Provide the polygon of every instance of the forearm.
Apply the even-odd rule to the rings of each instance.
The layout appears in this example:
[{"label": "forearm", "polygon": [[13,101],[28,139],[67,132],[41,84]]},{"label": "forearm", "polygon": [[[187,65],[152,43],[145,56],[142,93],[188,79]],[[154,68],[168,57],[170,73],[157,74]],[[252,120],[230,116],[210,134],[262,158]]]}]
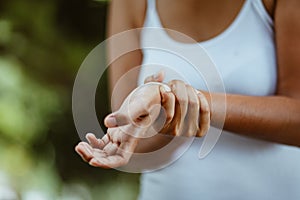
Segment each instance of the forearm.
[{"label": "forearm", "polygon": [[122,69],[122,66],[117,65],[113,65],[110,67],[109,74],[109,91],[111,103],[111,109],[114,111],[118,109],[121,105],[126,97],[130,94],[131,91],[137,87],[137,84],[138,70],[124,69]]},{"label": "forearm", "polygon": [[[230,131],[242,135],[265,140],[273,142],[296,146],[300,146],[300,102],[299,100],[281,96],[266,96],[262,97],[256,96],[250,96],[227,94],[226,97],[226,112],[225,117],[224,130]],[[209,101],[211,109],[212,126],[220,126],[223,114],[222,112],[224,104],[224,95],[212,93],[210,96],[208,92],[203,92]],[[141,139],[136,152],[149,152],[157,150],[161,148],[170,142],[172,138],[168,136],[160,134],[147,139]]]},{"label": "forearm", "polygon": [[110,65],[109,70],[109,85],[112,110],[116,110],[119,108],[123,101],[133,89],[137,87],[137,78],[140,69],[136,67],[141,65],[143,58],[142,52],[140,46],[140,37],[139,32],[135,30],[141,26],[136,21],[139,12],[137,10],[137,1],[130,1],[114,0],[110,2],[107,27],[107,34],[108,38],[106,42],[107,50],[107,61]]},{"label": "forearm", "polygon": [[[243,135],[285,144],[297,146],[300,146],[300,101],[295,99],[279,96],[273,96],[259,97],[228,94],[226,96],[226,115],[224,129],[235,133]],[[218,111],[218,105],[222,104],[220,94],[211,94],[212,100],[216,107],[216,109],[212,109],[212,119],[220,120],[219,115],[223,115]],[[212,120],[212,124],[220,122],[213,121]],[[208,93],[204,94],[209,98]]]}]

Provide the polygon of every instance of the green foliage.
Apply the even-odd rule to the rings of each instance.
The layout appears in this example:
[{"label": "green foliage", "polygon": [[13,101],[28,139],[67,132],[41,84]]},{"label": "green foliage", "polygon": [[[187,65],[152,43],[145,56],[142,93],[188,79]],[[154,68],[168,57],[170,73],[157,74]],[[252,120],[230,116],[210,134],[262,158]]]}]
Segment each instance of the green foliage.
[{"label": "green foliage", "polygon": [[32,79],[29,79],[22,71],[20,65],[16,60],[10,59],[0,58],[0,95],[1,93],[0,102],[0,134],[11,142],[16,142],[19,144],[24,145],[32,142],[34,139],[43,136],[40,134],[45,134],[51,120],[53,116],[61,111],[59,95],[55,91],[48,86],[42,85]]},{"label": "green foliage", "polygon": [[[98,35],[103,35],[104,31],[105,11],[106,2],[99,2],[83,0],[47,0],[41,1],[35,0],[31,1],[25,0],[2,0],[0,4],[0,192],[3,186],[11,189],[19,199],[32,200],[37,199],[48,200],[61,199],[81,199],[85,200],[102,199],[135,199],[138,186],[137,181],[137,176],[130,176],[113,171],[96,170],[89,167],[80,160],[73,150],[74,146],[79,139],[74,129],[71,110],[71,95],[73,83],[77,70],[87,53],[104,38],[94,37],[95,27],[90,27],[82,33],[77,21],[73,21],[72,16],[80,14],[84,24],[94,20],[102,28]],[[101,97],[101,101],[97,108],[104,116],[108,109],[105,99]],[[106,94],[105,83],[99,86],[101,94]],[[1,182],[2,173],[8,177],[8,181]],[[74,7],[77,3],[83,7]],[[85,11],[76,14],[76,10]],[[100,15],[95,17],[95,13]]]}]

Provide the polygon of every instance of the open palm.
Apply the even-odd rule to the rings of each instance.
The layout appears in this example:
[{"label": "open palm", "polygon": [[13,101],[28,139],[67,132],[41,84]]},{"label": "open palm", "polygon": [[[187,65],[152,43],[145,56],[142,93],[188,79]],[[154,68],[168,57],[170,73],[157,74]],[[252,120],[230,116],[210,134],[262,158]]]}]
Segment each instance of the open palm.
[{"label": "open palm", "polygon": [[126,165],[129,161],[137,145],[140,138],[150,137],[157,133],[152,125],[156,120],[160,113],[161,109],[161,86],[157,84],[151,84],[139,88],[128,96],[118,111],[111,114],[105,119],[105,123],[108,128],[107,134],[101,139],[96,138],[94,134],[87,134],[88,143],[84,142],[80,142],[75,149],[82,158],[92,166],[106,168],[114,168]]}]

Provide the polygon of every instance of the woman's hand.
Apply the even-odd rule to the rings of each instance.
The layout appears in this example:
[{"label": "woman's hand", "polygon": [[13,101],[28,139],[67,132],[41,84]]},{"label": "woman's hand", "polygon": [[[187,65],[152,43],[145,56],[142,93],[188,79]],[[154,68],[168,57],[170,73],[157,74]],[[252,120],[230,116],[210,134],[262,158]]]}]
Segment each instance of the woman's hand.
[{"label": "woman's hand", "polygon": [[[166,91],[164,87],[159,87],[156,85],[152,85],[142,87],[134,92],[130,98],[127,98],[118,111],[110,115],[106,119],[106,125],[108,128],[126,125],[131,123],[144,125],[145,126],[147,122],[149,126],[156,127],[156,130],[160,133],[175,136],[181,136],[194,137],[192,136],[202,137],[206,134],[210,126],[210,107],[205,95],[182,81],[177,80],[173,80],[167,84],[170,88],[170,91]],[[156,75],[150,76],[145,79],[145,83],[158,82],[162,82],[164,78],[164,74],[160,72]],[[153,115],[154,111],[151,111],[154,107],[159,108],[161,104],[162,108],[158,116],[157,109],[154,117]],[[162,126],[161,122],[165,122]]]},{"label": "woman's hand", "polygon": [[[177,80],[173,80],[167,84],[171,87],[171,91],[162,93],[162,106],[165,111],[164,116],[167,119],[163,129],[159,132],[165,134],[170,134],[176,136],[184,136],[193,137],[191,136],[203,137],[207,132],[210,126],[210,107],[208,102],[204,94],[190,86],[186,84],[182,81]],[[150,76],[145,79],[145,83],[154,82],[162,82],[164,78],[163,72],[159,72],[157,75]]]},{"label": "woman's hand", "polygon": [[129,161],[136,146],[137,146],[138,138],[130,136],[125,133],[119,128],[108,129],[107,133],[102,139],[98,139],[92,134],[87,134],[86,137],[89,143],[84,142],[80,142],[75,148],[76,152],[81,156],[83,160],[87,162],[91,165],[95,167],[110,168],[114,168],[126,165]]},{"label": "woman's hand", "polygon": [[105,119],[105,123],[108,128],[107,134],[102,139],[98,139],[92,134],[87,134],[86,137],[89,143],[81,142],[75,148],[76,152],[81,156],[83,160],[96,167],[109,168],[114,168],[126,165],[129,161],[135,149],[140,138],[150,137],[152,135],[157,133],[152,127],[153,123],[159,115],[161,107],[161,92],[166,90],[161,89],[162,86],[157,84],[149,84],[139,88],[128,96],[118,111],[111,114]]},{"label": "woman's hand", "polygon": [[151,76],[144,81],[149,84],[140,87],[129,95],[122,104],[119,110],[106,117],[105,124],[108,128],[107,134],[102,139],[98,139],[92,134],[87,134],[87,139],[89,143],[83,142],[79,143],[75,149],[82,158],[91,165],[97,167],[110,168],[114,168],[126,165],[129,161],[138,143],[141,138],[148,138],[160,133],[175,136],[185,136],[189,137],[196,136],[201,137],[207,132],[210,122],[210,113],[208,103],[204,95],[183,82],[176,80],[170,82],[169,85],[172,91],[167,91],[166,88],[158,84],[150,84],[150,82],[161,82],[163,79],[163,73],[156,76]]}]

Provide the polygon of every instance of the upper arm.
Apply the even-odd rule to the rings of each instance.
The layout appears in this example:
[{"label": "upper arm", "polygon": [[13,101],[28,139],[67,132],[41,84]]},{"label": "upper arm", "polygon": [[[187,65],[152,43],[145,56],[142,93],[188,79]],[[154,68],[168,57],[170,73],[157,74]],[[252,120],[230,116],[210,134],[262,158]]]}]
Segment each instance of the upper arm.
[{"label": "upper arm", "polygon": [[145,1],[141,0],[112,0],[110,6],[108,21],[108,37],[110,38],[108,41],[108,61],[110,64],[109,70],[110,90],[111,94],[116,89],[116,96],[113,97],[112,101],[114,109],[118,107],[122,103],[124,99],[137,85],[137,80],[139,69],[133,70],[136,67],[141,65],[143,57],[140,47],[139,31],[133,31],[134,29],[141,28],[145,11]]},{"label": "upper arm", "polygon": [[277,3],[275,13],[275,25],[276,41],[277,49],[278,71],[278,87],[277,94],[300,99],[300,34],[300,11],[300,0],[278,0]]}]

